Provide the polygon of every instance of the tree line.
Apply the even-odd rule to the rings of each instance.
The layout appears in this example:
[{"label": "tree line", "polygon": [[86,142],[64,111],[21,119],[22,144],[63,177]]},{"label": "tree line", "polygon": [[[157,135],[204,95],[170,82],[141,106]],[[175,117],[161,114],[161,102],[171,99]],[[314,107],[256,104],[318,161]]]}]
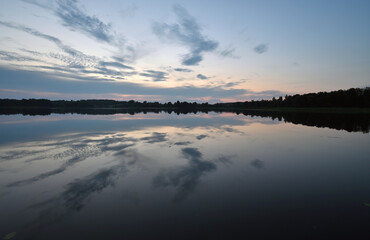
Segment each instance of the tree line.
[{"label": "tree line", "polygon": [[221,106],[235,108],[251,109],[256,108],[278,108],[282,107],[305,108],[338,108],[345,107],[366,108],[370,108],[370,87],[366,88],[353,88],[346,90],[341,90],[328,92],[310,93],[306,94],[286,95],[285,97],[273,98],[271,100],[247,101],[243,102],[227,103],[218,103],[214,106]]},{"label": "tree line", "polygon": [[163,103],[155,102],[149,102],[145,101],[141,102],[132,100],[128,101],[104,100],[95,99],[89,100],[59,100],[37,99],[24,99],[20,100],[12,99],[0,99],[0,107],[5,108],[50,108],[54,109],[59,108],[72,108],[76,109],[89,108],[111,108],[134,109],[157,109],[192,110],[242,109],[275,108],[332,108],[340,107],[370,108],[370,87],[366,88],[353,88],[346,90],[342,90],[327,92],[312,93],[281,96],[270,100],[265,100],[224,103],[215,103],[215,104],[180,101]]}]

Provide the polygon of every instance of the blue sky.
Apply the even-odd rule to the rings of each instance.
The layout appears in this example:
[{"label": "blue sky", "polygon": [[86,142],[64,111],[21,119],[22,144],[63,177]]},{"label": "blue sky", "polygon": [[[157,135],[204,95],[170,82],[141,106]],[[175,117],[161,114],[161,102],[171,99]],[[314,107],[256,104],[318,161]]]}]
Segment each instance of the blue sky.
[{"label": "blue sky", "polygon": [[266,99],[282,95],[370,86],[370,1],[363,0],[351,1],[332,0],[322,1],[238,1],[234,0],[228,1],[123,1],[115,0],[97,1],[57,0],[53,1],[35,0],[1,0],[0,5],[0,98],[40,98],[63,99],[107,98],[123,100],[175,101],[179,100],[208,102],[229,101],[243,101],[253,99]]}]

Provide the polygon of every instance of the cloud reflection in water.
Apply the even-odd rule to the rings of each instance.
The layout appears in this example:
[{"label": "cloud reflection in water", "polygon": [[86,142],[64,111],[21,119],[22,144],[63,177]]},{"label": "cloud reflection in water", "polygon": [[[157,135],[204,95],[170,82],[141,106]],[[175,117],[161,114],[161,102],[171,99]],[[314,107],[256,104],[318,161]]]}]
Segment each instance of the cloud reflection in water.
[{"label": "cloud reflection in water", "polygon": [[184,201],[195,189],[199,183],[202,176],[207,173],[216,170],[217,168],[216,164],[208,160],[204,160],[201,152],[196,148],[182,148],[182,156],[188,160],[188,165],[174,169],[163,171],[153,179],[154,186],[159,187],[167,187],[171,186],[176,188],[176,193],[173,200],[176,202]]}]

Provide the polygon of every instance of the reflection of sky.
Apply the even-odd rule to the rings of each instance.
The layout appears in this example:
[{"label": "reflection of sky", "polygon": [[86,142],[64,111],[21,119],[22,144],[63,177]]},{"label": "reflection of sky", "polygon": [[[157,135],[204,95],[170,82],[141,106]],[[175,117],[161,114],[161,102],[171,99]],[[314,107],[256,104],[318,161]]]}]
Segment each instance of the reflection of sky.
[{"label": "reflection of sky", "polygon": [[[26,123],[2,124],[9,128],[9,136],[12,132],[11,126],[16,126],[19,130],[30,129],[28,138],[14,138],[8,143],[3,135],[0,150],[0,206],[3,217],[0,221],[0,229],[14,229],[25,234],[39,234],[35,229],[47,234],[51,225],[60,230],[69,227],[69,222],[79,226],[97,218],[108,235],[115,229],[115,222],[120,222],[129,229],[137,222],[150,225],[157,221],[152,219],[162,218],[165,222],[182,215],[184,220],[193,218],[195,213],[204,218],[236,211],[240,214],[260,214],[270,216],[277,204],[282,211],[292,208],[303,212],[307,205],[313,207],[316,195],[326,199],[323,204],[355,204],[370,196],[367,190],[369,178],[368,171],[370,150],[366,147],[370,135],[281,123],[268,119],[244,116],[216,115],[213,120],[192,115],[181,115],[155,114],[146,121],[140,118],[131,120],[136,123],[135,127],[126,120],[116,120],[119,116],[104,116],[105,119],[69,119],[69,115],[51,116],[58,121],[42,122],[37,125]],[[89,230],[92,235],[96,233],[94,228]],[[50,131],[58,125],[58,131]],[[210,218],[210,223],[216,219]]]},{"label": "reflection of sky", "polygon": [[[174,114],[135,114],[132,118],[124,114],[100,116],[90,115],[73,115],[67,114],[63,115],[53,114],[45,117],[35,116],[1,116],[0,127],[2,134],[0,138],[0,143],[12,141],[21,141],[29,138],[34,139],[36,137],[47,136],[51,134],[64,134],[70,132],[112,131],[117,131],[143,128],[153,126],[173,126],[186,127],[190,128],[203,126],[240,125],[245,124],[245,118],[241,117],[235,118],[230,115],[216,114],[212,113],[210,114],[201,114],[197,116],[193,114],[189,114],[181,116]],[[261,118],[261,121],[271,122],[271,120]],[[15,124],[19,122],[21,124]]]}]

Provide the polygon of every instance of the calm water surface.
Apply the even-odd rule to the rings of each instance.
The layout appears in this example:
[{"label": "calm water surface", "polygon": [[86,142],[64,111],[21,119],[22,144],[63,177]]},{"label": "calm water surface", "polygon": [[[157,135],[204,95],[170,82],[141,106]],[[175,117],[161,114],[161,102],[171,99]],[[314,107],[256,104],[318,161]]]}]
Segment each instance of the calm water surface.
[{"label": "calm water surface", "polygon": [[46,116],[26,116],[18,115],[0,116],[0,237],[13,233],[13,239],[285,239],[289,238],[298,239],[370,239],[370,134],[361,131],[355,132],[294,124],[266,117],[254,117],[229,113],[204,113],[181,115],[163,113],[157,114],[144,114],[90,115],[54,114]]}]

